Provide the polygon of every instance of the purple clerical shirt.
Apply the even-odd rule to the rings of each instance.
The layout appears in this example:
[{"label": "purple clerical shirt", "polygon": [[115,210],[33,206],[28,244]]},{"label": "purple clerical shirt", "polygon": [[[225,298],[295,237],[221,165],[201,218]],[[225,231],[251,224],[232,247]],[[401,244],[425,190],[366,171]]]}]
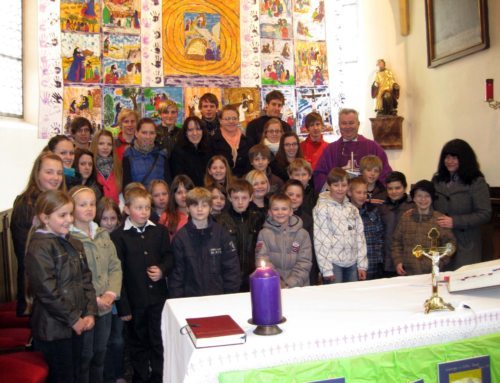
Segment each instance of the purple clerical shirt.
[{"label": "purple clerical shirt", "polygon": [[359,166],[360,159],[367,155],[376,155],[382,160],[383,166],[379,179],[384,183],[386,177],[392,170],[388,162],[387,156],[385,152],[378,143],[363,136],[358,134],[356,141],[344,141],[342,137],[336,141],[331,143],[326,147],[315,168],[313,174],[315,189],[318,193],[321,191],[326,181],[327,175],[332,168],[346,166],[351,158],[352,151],[354,159]]}]

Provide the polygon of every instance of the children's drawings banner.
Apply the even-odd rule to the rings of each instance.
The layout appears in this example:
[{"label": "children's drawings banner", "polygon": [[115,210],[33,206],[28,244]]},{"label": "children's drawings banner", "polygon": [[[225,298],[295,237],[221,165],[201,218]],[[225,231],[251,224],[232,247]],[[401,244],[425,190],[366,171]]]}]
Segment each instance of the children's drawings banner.
[{"label": "children's drawings banner", "polygon": [[89,119],[96,129],[106,128],[116,132],[119,111],[124,108],[134,109],[142,116],[159,120],[157,109],[159,102],[172,99],[179,107],[179,125],[186,116],[199,113],[197,103],[201,95],[207,91],[214,93],[224,105],[230,104],[239,108],[243,128],[252,119],[258,116],[267,92],[274,89],[281,90],[287,98],[282,117],[296,127],[298,133],[304,133],[303,122],[306,113],[317,110],[324,117],[327,127],[331,127],[330,95],[328,90],[329,78],[325,37],[325,0],[38,0],[39,72],[40,85],[39,138],[47,138],[57,134],[68,134],[71,121],[80,116]]}]

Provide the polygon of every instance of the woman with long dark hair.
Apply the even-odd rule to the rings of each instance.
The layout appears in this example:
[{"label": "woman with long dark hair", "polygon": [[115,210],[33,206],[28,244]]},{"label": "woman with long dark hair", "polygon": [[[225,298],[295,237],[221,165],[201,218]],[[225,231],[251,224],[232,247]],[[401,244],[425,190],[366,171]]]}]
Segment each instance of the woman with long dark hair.
[{"label": "woman with long dark hair", "polygon": [[438,219],[439,227],[452,229],[457,241],[457,251],[447,268],[454,270],[464,265],[481,262],[481,237],[480,226],[490,221],[491,214],[491,205],[488,185],[481,171],[475,154],[472,148],[466,141],[459,139],[454,139],[445,144],[441,152],[437,173],[432,177],[438,197],[434,204],[435,209],[446,215]]},{"label": "woman with long dark hair", "polygon": [[286,182],[289,178],[287,170],[288,167],[293,160],[299,158],[304,158],[300,144],[299,138],[295,132],[285,132],[281,137],[279,147],[274,159],[270,164],[271,172],[276,175]]},{"label": "woman with long dark hair", "polygon": [[205,170],[211,155],[211,151],[208,133],[201,120],[195,116],[189,116],[184,122],[182,128],[177,136],[177,141],[173,149],[171,157],[171,162],[172,176],[176,176],[182,174],[189,176],[193,182],[195,186],[204,186],[204,180]]}]

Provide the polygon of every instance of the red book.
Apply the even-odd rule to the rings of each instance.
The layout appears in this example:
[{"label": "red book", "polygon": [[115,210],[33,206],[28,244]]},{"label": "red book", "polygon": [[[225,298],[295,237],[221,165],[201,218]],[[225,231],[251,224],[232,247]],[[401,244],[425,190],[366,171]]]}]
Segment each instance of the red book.
[{"label": "red book", "polygon": [[246,335],[242,328],[228,315],[223,315],[219,316],[194,318],[186,318],[187,325],[186,328],[196,348],[241,344],[246,342]]}]

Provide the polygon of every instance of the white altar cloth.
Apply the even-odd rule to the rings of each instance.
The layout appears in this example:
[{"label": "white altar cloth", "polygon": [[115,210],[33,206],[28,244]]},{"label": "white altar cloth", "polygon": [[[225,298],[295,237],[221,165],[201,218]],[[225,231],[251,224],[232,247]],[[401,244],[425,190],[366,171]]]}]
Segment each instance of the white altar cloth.
[{"label": "white altar cloth", "polygon": [[[284,333],[274,336],[259,336],[252,333],[255,327],[246,322],[251,316],[250,293],[167,300],[162,315],[162,334],[164,349],[164,383],[217,383],[219,372],[235,370],[248,370],[292,363],[339,358],[447,342],[493,333],[500,332],[500,288],[491,288],[450,295],[444,285],[440,287],[439,294],[457,309],[452,312],[445,311],[423,314],[423,303],[431,294],[430,275],[416,276],[282,290],[283,314],[288,320],[280,326]],[[181,335],[180,330],[186,323],[185,318],[217,315],[230,314],[247,333],[247,342],[242,345],[195,349],[188,335]]]}]

